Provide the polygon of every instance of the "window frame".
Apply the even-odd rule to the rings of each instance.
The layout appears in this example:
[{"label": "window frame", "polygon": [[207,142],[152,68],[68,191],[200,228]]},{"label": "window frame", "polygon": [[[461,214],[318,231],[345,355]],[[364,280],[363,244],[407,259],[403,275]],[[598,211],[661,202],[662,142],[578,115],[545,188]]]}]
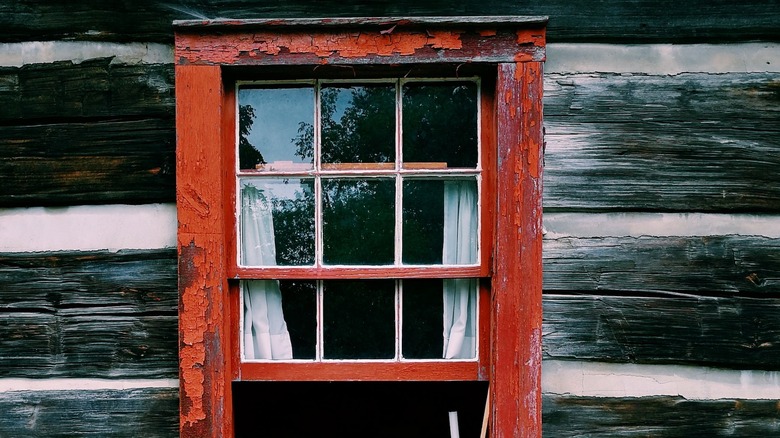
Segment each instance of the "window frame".
[{"label": "window frame", "polygon": [[[363,19],[216,20],[176,22],[177,146],[177,205],[179,216],[180,340],[181,436],[231,436],[233,430],[231,384],[236,378],[264,380],[312,379],[393,380],[416,377],[434,380],[482,379],[490,382],[490,436],[514,435],[539,436],[541,432],[541,281],[542,63],[544,59],[544,17],[424,17],[416,18]],[[250,75],[318,74],[317,68],[339,66],[356,69],[378,65],[391,69],[449,70],[455,76],[476,66],[484,83],[495,83],[493,99],[480,98],[483,132],[483,179],[481,216],[482,227],[481,258],[479,267],[456,268],[404,267],[314,269],[302,277],[299,269],[239,268],[235,241],[236,208],[236,105],[235,80]],[[265,363],[243,369],[238,353],[239,329],[235,316],[240,314],[237,279],[278,277],[299,279],[352,278],[481,278],[479,316],[481,322],[478,362],[407,362],[373,365],[355,362],[295,364],[295,375],[290,374],[290,363]],[[486,163],[495,163],[494,171],[486,172]]]}]

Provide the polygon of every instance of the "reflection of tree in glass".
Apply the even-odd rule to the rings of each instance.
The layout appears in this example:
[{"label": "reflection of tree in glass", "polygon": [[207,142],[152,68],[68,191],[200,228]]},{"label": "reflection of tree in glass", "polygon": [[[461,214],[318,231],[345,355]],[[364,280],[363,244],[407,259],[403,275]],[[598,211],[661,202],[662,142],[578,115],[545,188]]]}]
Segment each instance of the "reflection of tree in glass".
[{"label": "reflection of tree in glass", "polygon": [[[324,87],[321,91],[321,154],[323,163],[385,163],[394,161],[395,97],[394,87],[389,85],[363,85],[347,87]],[[293,141],[297,149],[295,154],[305,160],[313,158],[313,125],[301,121],[298,131],[298,135]]]},{"label": "reflection of tree in glass", "polygon": [[379,265],[393,263],[394,231],[394,181],[390,179],[353,179],[327,179],[323,181],[324,262],[332,264],[374,264]]},{"label": "reflection of tree in glass", "polygon": [[266,163],[260,151],[252,145],[248,139],[254,120],[256,117],[254,108],[250,105],[239,105],[239,161],[240,169],[255,169],[257,165]]},{"label": "reflection of tree in glass", "polygon": [[444,197],[444,184],[443,180],[413,180],[404,182],[403,193],[403,262],[409,264],[442,264]]},{"label": "reflection of tree in glass", "polygon": [[446,162],[449,167],[462,167],[475,168],[477,163],[477,88],[474,82],[450,82],[448,83],[409,83],[404,86],[403,95],[403,154],[405,162]]},{"label": "reflection of tree in glass", "polygon": [[[301,184],[301,190],[296,190],[294,199],[282,198],[274,198],[273,203],[273,215],[277,261],[277,265],[310,265],[314,263],[314,235],[315,231],[314,214],[314,179],[302,179]],[[289,183],[286,179],[284,183]]]}]

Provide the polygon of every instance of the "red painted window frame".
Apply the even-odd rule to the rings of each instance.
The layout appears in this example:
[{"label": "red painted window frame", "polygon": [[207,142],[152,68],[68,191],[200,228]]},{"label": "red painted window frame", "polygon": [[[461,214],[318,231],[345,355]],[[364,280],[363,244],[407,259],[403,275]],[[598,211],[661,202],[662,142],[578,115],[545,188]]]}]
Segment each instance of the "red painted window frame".
[{"label": "red painted window frame", "polygon": [[[177,192],[179,268],[180,392],[180,429],[182,437],[225,437],[233,434],[231,382],[238,379],[291,379],[290,366],[312,379],[397,380],[405,376],[433,380],[483,379],[490,382],[490,436],[541,436],[541,298],[542,132],[542,64],[545,54],[545,17],[424,17],[418,18],[301,20],[229,20],[176,22],[175,70],[176,74]],[[235,278],[263,274],[261,270],[237,268],[235,237],[235,69],[250,75],[267,67],[291,69],[296,72],[312,71],[322,65],[363,66],[445,66],[482,66],[493,72],[494,94],[482,100],[483,146],[484,173],[483,250],[493,249],[480,265],[461,273],[484,278],[480,291],[480,327],[489,321],[489,330],[480,328],[480,359],[476,362],[300,364],[278,363],[240,364],[238,352],[238,283]],[[371,271],[371,277],[411,278],[457,274],[444,268],[411,270],[396,267]],[[310,273],[311,278],[354,278],[358,271],[344,269]]]}]

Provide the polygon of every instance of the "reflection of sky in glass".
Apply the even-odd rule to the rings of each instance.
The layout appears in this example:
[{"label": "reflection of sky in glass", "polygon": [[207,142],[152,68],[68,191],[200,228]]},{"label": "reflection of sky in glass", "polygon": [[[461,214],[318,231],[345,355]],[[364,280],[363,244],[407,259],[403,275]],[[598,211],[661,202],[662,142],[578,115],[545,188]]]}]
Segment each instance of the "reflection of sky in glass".
[{"label": "reflection of sky in glass", "polygon": [[300,121],[313,126],[314,108],[314,91],[313,87],[293,88],[251,88],[245,87],[238,90],[239,105],[250,105],[254,108],[256,117],[248,137],[249,142],[261,152],[266,162],[283,161],[304,162],[301,158],[295,155],[296,147],[293,141],[297,135]]}]

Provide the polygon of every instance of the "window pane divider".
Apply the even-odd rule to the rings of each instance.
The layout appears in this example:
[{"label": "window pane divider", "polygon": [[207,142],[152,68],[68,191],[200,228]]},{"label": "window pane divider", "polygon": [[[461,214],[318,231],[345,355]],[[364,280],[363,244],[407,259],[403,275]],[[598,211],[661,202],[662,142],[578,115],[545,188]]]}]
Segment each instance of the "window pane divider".
[{"label": "window pane divider", "polygon": [[391,266],[379,267],[371,266],[367,267],[353,266],[348,267],[336,266],[304,267],[280,267],[276,266],[264,267],[247,267],[235,266],[230,269],[227,276],[231,279],[245,280],[254,279],[378,279],[397,278],[401,279],[408,278],[455,278],[486,277],[490,274],[488,266],[473,265],[469,266]]}]

